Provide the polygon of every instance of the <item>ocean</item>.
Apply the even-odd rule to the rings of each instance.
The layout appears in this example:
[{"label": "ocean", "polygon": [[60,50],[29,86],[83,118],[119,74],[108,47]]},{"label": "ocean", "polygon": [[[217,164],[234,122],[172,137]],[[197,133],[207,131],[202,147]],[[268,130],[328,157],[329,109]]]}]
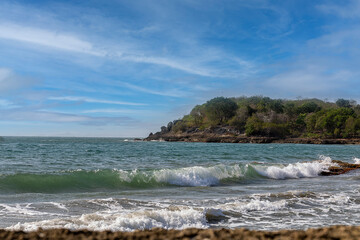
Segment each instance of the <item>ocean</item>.
[{"label": "ocean", "polygon": [[0,142],[0,229],[32,231],[40,228],[47,229],[56,228],[123,231],[130,231],[158,227],[167,229],[202,228],[246,228],[260,230],[301,229],[334,225],[360,225],[360,172],[356,170],[339,176],[319,176],[320,172],[332,165],[331,160],[339,160],[352,163],[360,163],[360,146],[352,145],[261,144],[194,143],[178,142],[146,142],[120,138],[63,138],[41,137],[3,137]]}]

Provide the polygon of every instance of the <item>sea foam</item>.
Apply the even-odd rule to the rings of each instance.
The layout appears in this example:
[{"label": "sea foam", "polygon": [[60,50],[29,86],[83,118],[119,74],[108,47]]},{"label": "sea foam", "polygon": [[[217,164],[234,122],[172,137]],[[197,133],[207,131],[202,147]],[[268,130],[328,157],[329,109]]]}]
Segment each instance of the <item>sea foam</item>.
[{"label": "sea foam", "polygon": [[353,160],[355,164],[360,164],[360,158],[354,157]]},{"label": "sea foam", "polygon": [[218,185],[221,179],[232,178],[237,177],[235,178],[243,177],[243,172],[239,165],[228,166],[222,165],[219,165],[211,167],[204,167],[198,166],[178,169],[176,170],[169,169],[165,169],[155,172],[155,179],[160,182],[165,182],[173,185],[188,186],[211,186]]},{"label": "sea foam", "polygon": [[323,160],[321,160],[310,162],[304,162],[300,163],[300,162],[295,163],[286,165],[282,165],[262,167],[255,167],[256,170],[262,175],[269,178],[276,179],[287,179],[306,178],[310,178],[317,177],[323,171],[328,170],[329,166],[334,165],[331,161],[331,158],[327,157],[319,157]]},{"label": "sea foam", "polygon": [[169,209],[143,210],[132,212],[109,213],[103,212],[97,212],[89,214],[84,214],[79,217],[55,219],[36,222],[22,223],[18,223],[6,229],[9,230],[35,231],[40,228],[46,229],[63,228],[74,230],[85,229],[90,229],[96,231],[102,231],[106,230],[117,231],[131,231],[139,229],[147,229],[156,228],[173,229],[196,228],[208,228],[209,226],[206,219],[206,211],[202,210],[196,210],[192,208],[186,208],[174,211]]}]

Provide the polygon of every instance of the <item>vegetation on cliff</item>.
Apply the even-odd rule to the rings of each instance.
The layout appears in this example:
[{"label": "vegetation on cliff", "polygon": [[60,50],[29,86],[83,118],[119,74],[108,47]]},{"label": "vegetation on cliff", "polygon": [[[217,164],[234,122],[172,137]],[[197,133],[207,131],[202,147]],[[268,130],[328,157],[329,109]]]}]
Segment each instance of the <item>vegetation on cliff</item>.
[{"label": "vegetation on cliff", "polygon": [[161,131],[157,135],[172,134],[177,134],[204,131],[207,129],[223,127],[230,129],[233,134],[250,136],[269,137],[290,137],[294,138],[298,137],[311,138],[360,138],[360,106],[354,100],[338,99],[335,103],[314,99],[289,100],[279,99],[272,99],[268,97],[255,96],[253,97],[245,97],[231,98],[217,97],[208,101],[204,104],[195,106],[188,115],[185,115],[182,119],[171,122],[166,126],[161,127]]}]

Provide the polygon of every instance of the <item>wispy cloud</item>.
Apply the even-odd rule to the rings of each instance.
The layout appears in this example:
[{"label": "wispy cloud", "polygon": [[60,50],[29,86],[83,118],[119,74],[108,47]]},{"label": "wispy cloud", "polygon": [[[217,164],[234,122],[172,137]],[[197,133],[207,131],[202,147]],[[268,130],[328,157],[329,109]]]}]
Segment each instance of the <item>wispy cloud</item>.
[{"label": "wispy cloud", "polygon": [[183,97],[189,94],[188,92],[182,91],[177,89],[173,89],[169,90],[159,91],[142,87],[132,84],[124,82],[120,84],[132,90],[133,90],[142,92],[150,94],[163,96],[176,97]]},{"label": "wispy cloud", "polygon": [[349,1],[342,1],[336,2],[339,4],[322,4],[317,6],[319,10],[323,11],[324,13],[331,14],[338,16],[342,18],[360,18],[360,1],[358,0],[351,0]]},{"label": "wispy cloud", "polygon": [[[156,112],[158,111],[154,110],[145,110],[127,109],[120,109],[108,108],[105,108],[101,109],[91,109],[82,111],[81,113],[88,114],[96,113],[115,114],[121,114],[134,115],[134,114],[143,116],[146,115],[152,115]],[[157,113],[160,114],[160,113],[161,112]]]},{"label": "wispy cloud", "polygon": [[10,109],[18,107],[17,105],[10,101],[5,99],[0,99],[0,110],[1,108],[4,109]]},{"label": "wispy cloud", "polygon": [[28,77],[24,77],[14,73],[11,69],[5,68],[0,68],[0,93],[7,94],[14,90],[23,89],[28,87],[36,83],[36,81],[35,80]]},{"label": "wispy cloud", "polygon": [[123,101],[119,101],[107,100],[91,98],[87,97],[71,96],[65,96],[63,97],[50,97],[47,99],[51,100],[68,101],[79,102],[98,103],[108,104],[123,105],[140,106],[144,106],[148,104],[140,103],[129,102]]},{"label": "wispy cloud", "polygon": [[45,29],[41,29],[10,23],[0,23],[0,38],[5,39],[19,41],[43,46],[68,51],[88,54],[98,56],[102,56],[105,54],[97,50],[94,50],[93,45],[89,42],[83,40],[71,34],[58,32]]},{"label": "wispy cloud", "polygon": [[198,67],[192,66],[187,64],[188,60],[177,61],[173,58],[156,57],[152,56],[144,56],[130,55],[128,56],[123,56],[119,59],[123,60],[135,62],[140,63],[145,63],[164,66],[183,71],[192,74],[194,74],[207,77],[212,77],[217,76],[213,73],[208,69],[203,69]]},{"label": "wispy cloud", "polygon": [[345,84],[344,80],[348,79],[352,77],[352,73],[348,71],[338,71],[335,73],[330,73],[326,67],[317,65],[313,66],[308,65],[306,66],[299,66],[298,65],[299,69],[293,69],[276,75],[272,77],[264,83],[267,88],[273,91],[283,92],[294,96],[303,95],[311,96],[315,94],[320,94],[322,95],[337,91],[341,86]]},{"label": "wispy cloud", "polygon": [[130,113],[134,113],[138,112],[137,110],[127,109],[112,109],[106,108],[108,109],[97,109],[85,110],[81,112],[84,113],[118,113],[122,114],[126,113],[126,114]]},{"label": "wispy cloud", "polygon": [[[104,41],[100,40],[100,43],[95,44],[87,39],[83,36],[69,32],[56,31],[44,28],[39,28],[11,22],[0,23],[0,39],[4,39],[13,41],[17,41],[62,51],[85,54],[103,58],[117,62],[122,61],[134,63],[140,63],[161,66],[181,71],[187,73],[207,77],[228,77],[232,78],[243,74],[250,69],[248,67],[254,64],[242,59],[229,55],[220,50],[213,47],[202,47],[195,41],[185,49],[187,52],[191,48],[196,49],[196,56],[182,57],[173,54],[170,56],[160,56],[158,51],[154,51],[148,43],[129,36],[121,40],[122,47],[115,43],[110,45]],[[220,61],[231,62],[238,65],[242,71],[231,71],[228,69],[224,70],[211,64],[213,61]],[[123,46],[132,46],[127,49]],[[102,46],[100,48],[95,46]],[[120,52],[118,49],[122,49]]]},{"label": "wispy cloud", "polygon": [[23,109],[19,110],[4,110],[0,111],[0,121],[21,121],[40,122],[49,123],[47,122],[60,123],[76,123],[86,125],[95,125],[99,126],[112,125],[121,125],[126,124],[130,122],[134,122],[134,119],[127,117],[95,117],[64,113],[59,112],[45,111],[31,111]]}]

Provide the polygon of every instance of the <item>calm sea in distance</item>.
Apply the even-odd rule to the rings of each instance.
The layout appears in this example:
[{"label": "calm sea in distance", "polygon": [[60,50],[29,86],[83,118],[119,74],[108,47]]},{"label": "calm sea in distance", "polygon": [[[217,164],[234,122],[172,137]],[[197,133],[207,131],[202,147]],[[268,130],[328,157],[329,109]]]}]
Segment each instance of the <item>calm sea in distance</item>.
[{"label": "calm sea in distance", "polygon": [[180,229],[192,227],[203,228],[246,228],[260,230],[291,229],[302,229],[334,225],[360,225],[360,170],[337,176],[319,176],[319,173],[331,165],[331,160],[339,160],[351,163],[360,163],[360,146],[352,145],[253,144],[199,143],[169,142],[146,142],[117,138],[82,138],[4,137],[0,142],[0,228],[7,229],[31,231],[40,228],[57,228],[124,231],[129,231],[159,227],[169,229]]}]

